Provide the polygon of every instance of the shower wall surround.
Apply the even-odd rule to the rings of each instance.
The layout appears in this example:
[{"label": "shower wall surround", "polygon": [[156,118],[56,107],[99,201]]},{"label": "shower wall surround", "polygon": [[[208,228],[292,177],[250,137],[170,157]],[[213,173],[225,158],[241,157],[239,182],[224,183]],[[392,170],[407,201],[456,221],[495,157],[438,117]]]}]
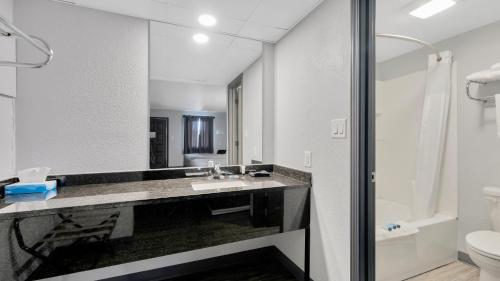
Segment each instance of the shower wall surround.
[{"label": "shower wall surround", "polygon": [[[377,134],[376,138],[377,150],[377,198],[386,200],[404,205],[411,209],[414,203],[415,182],[417,171],[417,147],[421,124],[425,92],[427,71],[423,70],[414,73],[377,81],[377,99],[376,110]],[[453,217],[457,217],[457,102],[456,63],[452,69],[452,90],[446,132],[443,159],[438,194],[437,212]],[[420,59],[427,61],[427,55],[422,55]]]},{"label": "shower wall surround", "polygon": [[[417,149],[418,134],[420,130],[426,82],[426,71],[424,70],[386,80],[377,80],[377,134],[376,138],[377,152],[377,198],[399,203],[411,209],[416,175]],[[457,90],[457,84],[453,81],[449,116],[446,130],[445,147],[443,158],[443,166],[441,170],[437,212],[453,217],[457,217]],[[456,78],[456,63],[453,67],[452,76]]]}]

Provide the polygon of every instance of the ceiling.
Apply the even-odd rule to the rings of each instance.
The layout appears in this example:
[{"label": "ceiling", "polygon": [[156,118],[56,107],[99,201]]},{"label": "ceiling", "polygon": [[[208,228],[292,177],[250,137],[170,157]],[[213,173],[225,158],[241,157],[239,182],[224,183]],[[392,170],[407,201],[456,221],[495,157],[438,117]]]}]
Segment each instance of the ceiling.
[{"label": "ceiling", "polygon": [[155,109],[186,111],[226,112],[226,102],[227,94],[225,86],[220,86],[204,85],[188,83],[181,83],[177,82],[152,80],[149,86],[149,90],[150,108]]},{"label": "ceiling", "polygon": [[218,20],[217,25],[209,30],[269,42],[276,42],[324,0],[66,0],[55,0],[62,2],[68,2],[91,8],[128,15],[162,22],[173,23],[180,25],[199,28],[200,26],[196,19],[202,14],[213,14]]},{"label": "ceiling", "polygon": [[156,80],[164,80],[180,82],[194,83],[216,85],[227,85],[261,56],[262,48],[262,43],[258,41],[245,39],[224,35],[212,33],[206,33],[211,40],[206,44],[201,45],[194,42],[192,37],[197,31],[190,28],[181,27],[157,22],[151,22],[150,27],[150,78]]},{"label": "ceiling", "polygon": [[[435,43],[443,40],[474,29],[500,20],[500,0],[456,0],[457,4],[449,9],[443,12],[426,19],[420,19],[409,15],[409,12],[428,0],[381,0],[377,2],[377,33],[391,33],[414,37],[431,43]],[[421,48],[421,46],[416,44],[404,42],[399,40],[380,38],[377,41],[377,61],[381,62]]]}]

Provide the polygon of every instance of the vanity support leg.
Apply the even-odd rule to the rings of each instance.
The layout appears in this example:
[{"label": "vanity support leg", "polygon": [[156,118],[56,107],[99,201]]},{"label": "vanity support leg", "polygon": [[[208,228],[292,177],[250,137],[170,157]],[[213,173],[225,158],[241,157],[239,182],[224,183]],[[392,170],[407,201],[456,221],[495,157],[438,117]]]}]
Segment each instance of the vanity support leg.
[{"label": "vanity support leg", "polygon": [[304,269],[304,281],[310,281],[310,228],[308,225],[305,229],[305,244]]},{"label": "vanity support leg", "polygon": [[304,260],[304,281],[310,281],[310,240],[311,232],[310,234],[311,206],[311,190],[309,189],[307,193],[306,202],[305,215],[306,219],[305,228],[305,239]]}]

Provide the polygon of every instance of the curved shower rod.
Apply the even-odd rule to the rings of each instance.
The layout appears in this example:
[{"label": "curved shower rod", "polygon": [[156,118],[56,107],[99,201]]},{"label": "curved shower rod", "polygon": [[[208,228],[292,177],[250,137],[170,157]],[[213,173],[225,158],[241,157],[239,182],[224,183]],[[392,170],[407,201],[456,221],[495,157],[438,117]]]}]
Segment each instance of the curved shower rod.
[{"label": "curved shower rod", "polygon": [[27,42],[47,56],[45,60],[41,62],[37,63],[25,63],[9,61],[0,61],[0,66],[22,67],[25,68],[40,68],[47,65],[51,61],[53,57],[54,53],[50,46],[45,41],[38,37],[26,34],[16,27],[11,23],[1,16],[0,17],[0,23],[10,29],[12,31],[7,31],[1,28],[0,29],[0,34],[1,36],[18,38],[26,40]]},{"label": "curved shower rod", "polygon": [[442,60],[442,58],[440,54],[438,49],[433,45],[425,41],[418,39],[406,36],[405,36],[394,34],[377,33],[376,35],[377,37],[381,37],[395,39],[407,41],[417,43],[426,47],[433,50],[437,57],[438,62]]}]

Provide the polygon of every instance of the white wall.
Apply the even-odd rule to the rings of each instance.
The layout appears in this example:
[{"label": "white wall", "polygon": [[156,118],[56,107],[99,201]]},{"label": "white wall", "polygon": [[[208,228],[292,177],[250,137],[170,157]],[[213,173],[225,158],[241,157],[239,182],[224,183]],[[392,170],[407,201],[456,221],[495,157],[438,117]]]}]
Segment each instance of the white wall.
[{"label": "white wall", "polygon": [[262,98],[262,69],[263,71],[262,59],[259,59],[243,72],[243,90],[242,99],[243,104],[242,117],[243,137],[242,146],[243,164],[251,164],[253,160],[262,161],[262,113],[263,109]]},{"label": "white wall", "polygon": [[[0,66],[0,130],[2,136],[0,139],[0,180],[12,177],[15,173],[15,130],[14,121],[15,109],[16,84],[16,69],[12,67],[6,67]],[[15,40],[11,38],[6,38],[2,36],[0,39],[0,60],[11,61],[15,61],[16,57],[15,49],[16,47]],[[0,0],[0,14],[8,20],[12,21],[13,17],[13,0]]]},{"label": "white wall", "polygon": [[262,81],[262,132],[263,136],[262,145],[262,159],[264,163],[275,163],[275,157],[276,151],[275,147],[277,144],[275,136],[276,134],[276,109],[275,105],[276,99],[275,74],[276,70],[275,63],[275,45],[267,43],[263,43],[262,62],[263,66]]},{"label": "white wall", "polygon": [[[450,49],[453,53],[454,59],[458,64],[458,122],[458,196],[459,236],[458,247],[460,251],[466,251],[465,244],[465,235],[470,232],[482,229],[490,229],[488,213],[488,205],[482,194],[482,187],[489,185],[500,186],[500,156],[500,141],[496,135],[495,108],[467,99],[465,92],[465,77],[470,73],[488,68],[493,64],[500,61],[500,39],[498,35],[500,31],[500,21],[493,24],[471,31],[436,44],[439,50]],[[426,57],[427,51],[421,50],[380,64],[380,79],[387,79],[425,69],[426,60],[421,58]],[[489,95],[500,92],[500,82],[490,86],[473,89],[472,95]]]},{"label": "white wall", "polygon": [[[303,21],[275,46],[276,134],[276,163],[294,168],[311,171],[313,175],[311,238],[311,277],[316,281],[349,281],[350,261],[350,139],[331,139],[330,134],[330,121],[335,118],[346,118],[350,116],[350,67],[351,49],[350,0],[326,0]],[[276,245],[299,265],[303,265],[303,232],[294,232],[286,235],[276,241]],[[305,150],[312,152],[312,169],[303,168]]]},{"label": "white wall", "polygon": [[[376,141],[377,198],[398,202],[411,208],[413,204],[413,187],[416,176],[417,146],[421,123],[426,81],[426,71],[425,70],[384,81],[377,81],[376,98]],[[457,217],[457,99],[456,74],[456,63],[453,68],[453,75],[452,90],[446,137],[445,151],[443,157],[443,167],[441,171],[441,178],[438,209],[439,213]],[[427,61],[427,56],[421,58]]]},{"label": "white wall", "polygon": [[150,95],[150,104],[152,109],[165,109],[183,111],[199,111],[222,112],[227,110],[227,89],[226,85],[210,85],[157,80],[150,80],[150,87],[149,91]]},{"label": "white wall", "polygon": [[[35,34],[47,40],[54,50],[54,58],[50,65],[39,70],[19,69],[16,107],[17,169],[35,166],[47,166],[53,168],[53,173],[63,174],[127,170],[141,170],[149,167],[148,112],[148,21],[45,0],[16,0],[14,8],[17,26],[28,33]],[[23,44],[18,44],[18,60],[29,60],[34,58],[32,49]]]},{"label": "white wall", "polygon": [[151,109],[150,113],[151,117],[165,117],[169,118],[169,158],[168,163],[169,167],[180,167],[184,165],[184,157],[183,153],[184,145],[184,128],[183,115],[206,116],[211,116],[215,117],[214,122],[214,153],[221,149],[227,150],[227,116],[226,112],[198,112]]}]

